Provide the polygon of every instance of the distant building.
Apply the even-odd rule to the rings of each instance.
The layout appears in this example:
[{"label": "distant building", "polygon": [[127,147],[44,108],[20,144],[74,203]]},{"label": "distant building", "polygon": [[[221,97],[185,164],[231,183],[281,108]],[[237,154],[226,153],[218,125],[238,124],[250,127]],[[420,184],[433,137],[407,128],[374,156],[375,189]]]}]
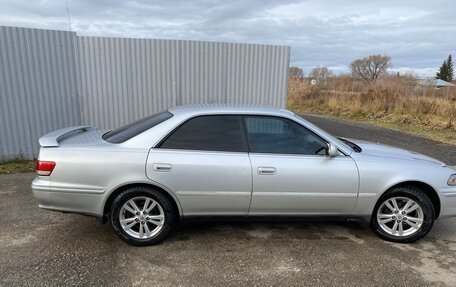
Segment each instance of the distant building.
[{"label": "distant building", "polygon": [[426,79],[428,80],[423,80],[422,83],[423,85],[437,87],[437,88],[446,87],[456,87],[456,84],[451,83],[440,79]]}]

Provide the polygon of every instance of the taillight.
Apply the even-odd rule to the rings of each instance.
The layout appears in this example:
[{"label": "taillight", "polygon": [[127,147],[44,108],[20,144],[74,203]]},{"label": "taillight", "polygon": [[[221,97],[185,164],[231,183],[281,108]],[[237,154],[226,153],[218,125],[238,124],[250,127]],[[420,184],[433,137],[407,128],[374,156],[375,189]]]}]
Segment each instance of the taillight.
[{"label": "taillight", "polygon": [[36,171],[37,175],[42,176],[49,176],[52,172],[56,165],[56,163],[52,161],[41,161],[39,159],[36,163]]}]

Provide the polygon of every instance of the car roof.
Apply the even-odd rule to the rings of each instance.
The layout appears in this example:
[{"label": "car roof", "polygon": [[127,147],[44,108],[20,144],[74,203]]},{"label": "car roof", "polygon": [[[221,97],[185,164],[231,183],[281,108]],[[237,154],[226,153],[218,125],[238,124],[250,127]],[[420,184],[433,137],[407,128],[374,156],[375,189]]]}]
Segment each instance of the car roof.
[{"label": "car roof", "polygon": [[186,120],[196,116],[211,115],[241,114],[250,115],[268,115],[288,118],[296,120],[311,130],[327,140],[333,142],[337,142],[339,147],[347,154],[351,154],[351,149],[342,142],[333,136],[329,134],[300,117],[298,117],[292,112],[285,109],[274,107],[257,105],[249,106],[245,106],[225,104],[200,104],[194,105],[176,106],[167,110],[175,116],[146,131],[121,144],[122,145],[132,148],[142,148],[146,147],[150,148],[151,143],[154,142],[154,145],[161,141],[166,134],[180,125]]},{"label": "car roof", "polygon": [[280,115],[293,116],[294,113],[285,109],[275,107],[258,105],[244,106],[239,105],[219,104],[194,104],[190,105],[177,106],[169,109],[169,113],[170,112],[176,115],[188,116],[192,115],[205,114],[221,114],[225,113],[234,114],[259,114],[276,115]]}]

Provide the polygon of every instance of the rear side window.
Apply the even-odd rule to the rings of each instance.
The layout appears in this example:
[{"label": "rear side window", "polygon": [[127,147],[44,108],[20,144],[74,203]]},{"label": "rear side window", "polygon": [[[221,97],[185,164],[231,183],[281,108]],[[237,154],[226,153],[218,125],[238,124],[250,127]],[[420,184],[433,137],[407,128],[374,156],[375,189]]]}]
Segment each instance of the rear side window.
[{"label": "rear side window", "polygon": [[223,116],[202,116],[193,118],[186,122],[169,136],[160,146],[160,148],[171,149],[198,150],[240,152],[245,151],[242,135],[241,126],[241,118],[238,116],[221,115]]},{"label": "rear side window", "polygon": [[111,143],[121,143],[126,141],[136,136],[157,125],[171,118],[173,114],[167,111],[165,111],[139,120],[134,122],[127,125],[111,131],[103,135],[103,139]]}]

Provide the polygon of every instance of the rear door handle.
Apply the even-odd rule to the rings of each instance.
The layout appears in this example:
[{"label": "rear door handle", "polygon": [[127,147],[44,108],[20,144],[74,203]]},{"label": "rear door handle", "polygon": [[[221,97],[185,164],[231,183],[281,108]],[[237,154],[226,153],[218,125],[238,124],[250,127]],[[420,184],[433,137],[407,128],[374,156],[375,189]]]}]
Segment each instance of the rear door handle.
[{"label": "rear door handle", "polygon": [[272,167],[258,167],[258,174],[263,175],[275,175],[276,173],[276,168]]},{"label": "rear door handle", "polygon": [[163,172],[170,171],[172,170],[172,166],[171,164],[163,163],[154,163],[153,165],[153,169],[154,171],[158,171]]}]

